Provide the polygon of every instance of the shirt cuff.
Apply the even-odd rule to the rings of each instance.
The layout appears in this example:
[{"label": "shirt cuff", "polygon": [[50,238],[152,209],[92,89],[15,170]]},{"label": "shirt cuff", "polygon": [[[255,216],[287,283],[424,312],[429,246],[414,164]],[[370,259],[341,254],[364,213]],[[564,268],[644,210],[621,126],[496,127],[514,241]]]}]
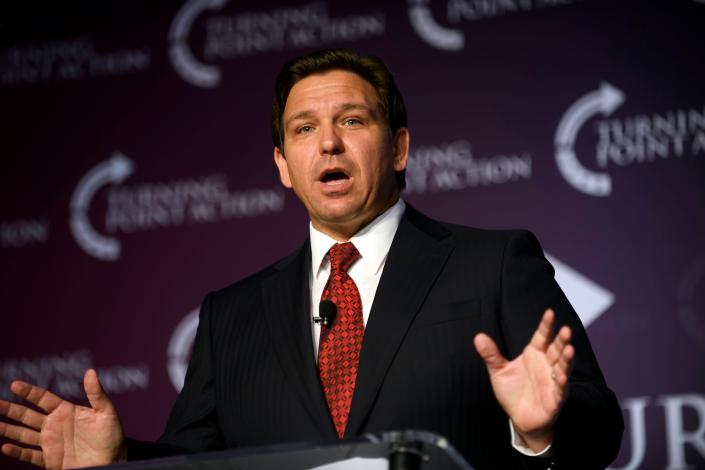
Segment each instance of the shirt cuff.
[{"label": "shirt cuff", "polygon": [[527,446],[525,441],[523,439],[515,430],[511,419],[509,419],[509,423],[511,440],[512,447],[521,453],[527,456],[536,457],[540,456],[545,457],[549,457],[551,453],[552,442],[547,445],[544,449],[539,452],[535,452]]}]

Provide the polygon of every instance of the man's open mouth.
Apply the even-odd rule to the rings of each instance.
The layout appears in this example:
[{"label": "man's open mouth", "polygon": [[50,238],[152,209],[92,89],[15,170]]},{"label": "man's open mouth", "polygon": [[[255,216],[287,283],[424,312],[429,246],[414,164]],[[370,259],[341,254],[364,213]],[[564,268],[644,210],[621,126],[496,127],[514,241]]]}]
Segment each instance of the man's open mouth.
[{"label": "man's open mouth", "polygon": [[320,179],[321,182],[326,183],[348,180],[349,176],[345,172],[341,170],[334,170],[332,171],[328,171],[324,173]]}]

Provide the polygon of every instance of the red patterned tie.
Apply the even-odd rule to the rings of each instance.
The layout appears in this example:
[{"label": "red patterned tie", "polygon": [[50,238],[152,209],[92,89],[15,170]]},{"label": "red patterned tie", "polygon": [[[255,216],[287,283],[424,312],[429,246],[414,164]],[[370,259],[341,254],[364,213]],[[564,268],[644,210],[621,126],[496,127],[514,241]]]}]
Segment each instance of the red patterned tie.
[{"label": "red patterned tie", "polygon": [[357,286],[347,272],[348,268],[361,256],[351,242],[333,245],[329,251],[331,269],[330,276],[324,289],[321,300],[330,300],[335,304],[337,313],[332,326],[322,326],[321,330],[318,360],[319,377],[336,431],[341,439],[344,435],[356,381],[364,330],[361,299]]}]

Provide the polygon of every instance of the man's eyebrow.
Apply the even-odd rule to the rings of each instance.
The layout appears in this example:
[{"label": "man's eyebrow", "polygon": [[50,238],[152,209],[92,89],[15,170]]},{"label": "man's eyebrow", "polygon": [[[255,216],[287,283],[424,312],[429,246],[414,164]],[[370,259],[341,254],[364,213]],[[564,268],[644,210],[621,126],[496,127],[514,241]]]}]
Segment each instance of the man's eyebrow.
[{"label": "man's eyebrow", "polygon": [[[368,106],[364,104],[358,103],[345,103],[338,106],[338,112],[344,112],[354,110],[360,110],[372,113],[372,109]],[[285,126],[287,126],[292,122],[298,120],[305,120],[310,118],[315,115],[314,111],[310,110],[305,110],[295,114],[291,116],[285,120]]]},{"label": "man's eyebrow", "polygon": [[340,106],[340,111],[346,111],[355,110],[357,109],[365,111],[370,112],[372,111],[370,107],[364,104],[356,103],[346,103]]},{"label": "man's eyebrow", "polygon": [[285,120],[285,125],[289,125],[292,121],[303,119],[307,119],[313,116],[314,115],[313,111],[309,110],[305,110],[295,114],[295,115],[291,116]]}]

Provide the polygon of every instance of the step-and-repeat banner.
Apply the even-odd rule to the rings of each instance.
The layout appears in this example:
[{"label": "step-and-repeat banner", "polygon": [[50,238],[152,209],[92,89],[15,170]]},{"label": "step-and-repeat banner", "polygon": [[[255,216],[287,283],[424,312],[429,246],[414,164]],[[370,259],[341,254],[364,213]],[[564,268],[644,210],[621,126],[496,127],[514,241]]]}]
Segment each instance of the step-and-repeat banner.
[{"label": "step-and-repeat banner", "polygon": [[[11,379],[21,378],[51,389],[66,398],[83,402],[81,378],[86,368],[95,367],[120,411],[127,434],[144,440],[158,437],[183,379],[197,323],[197,309],[205,294],[262,268],[301,244],[307,233],[307,215],[295,197],[279,184],[272,159],[269,122],[274,77],[285,60],[316,49],[342,46],[381,56],[393,71],[409,109],[412,146],[404,198],[425,213],[446,221],[491,228],[529,228],[538,235],[562,285],[583,320],[609,384],[619,396],[627,426],[621,451],[611,469],[705,468],[705,4],[702,0],[624,1],[536,0],[416,0],[388,2],[190,0],[153,2],[76,2],[0,12],[0,398],[8,399]],[[27,468],[1,456],[1,468]]]}]

